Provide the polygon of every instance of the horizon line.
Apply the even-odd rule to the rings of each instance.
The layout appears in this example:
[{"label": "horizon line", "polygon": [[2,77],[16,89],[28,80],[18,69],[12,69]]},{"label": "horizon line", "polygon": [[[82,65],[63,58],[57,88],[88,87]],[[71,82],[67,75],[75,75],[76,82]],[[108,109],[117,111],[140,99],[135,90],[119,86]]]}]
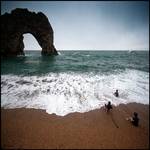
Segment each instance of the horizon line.
[{"label": "horizon line", "polygon": [[[147,50],[143,49],[135,50],[110,50],[112,49],[106,50],[101,50],[95,49],[97,50],[89,49],[84,50],[70,49],[68,50],[67,48],[66,50],[64,49],[62,50],[56,50],[59,51],[149,51],[149,49]],[[30,50],[32,49],[27,49],[23,51],[42,51],[42,49],[40,50],[34,49]]]}]

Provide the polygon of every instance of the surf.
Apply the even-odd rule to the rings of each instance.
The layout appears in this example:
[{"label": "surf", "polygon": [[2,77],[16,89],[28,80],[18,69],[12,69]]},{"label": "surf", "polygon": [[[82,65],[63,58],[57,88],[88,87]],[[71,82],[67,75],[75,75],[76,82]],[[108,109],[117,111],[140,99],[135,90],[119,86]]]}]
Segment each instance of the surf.
[{"label": "surf", "polygon": [[[102,107],[106,102],[111,101],[113,105],[126,104],[131,102],[135,102],[145,104],[149,104],[149,76],[147,72],[127,69],[123,72],[119,72],[114,74],[105,75],[107,74],[80,73],[71,72],[69,73],[49,73],[42,76],[33,76],[11,75],[1,75],[1,107],[8,108],[27,108],[44,109],[47,113],[52,114],[63,116],[73,112],[85,112]],[[119,92],[119,98],[116,98],[113,93],[117,88]]]}]

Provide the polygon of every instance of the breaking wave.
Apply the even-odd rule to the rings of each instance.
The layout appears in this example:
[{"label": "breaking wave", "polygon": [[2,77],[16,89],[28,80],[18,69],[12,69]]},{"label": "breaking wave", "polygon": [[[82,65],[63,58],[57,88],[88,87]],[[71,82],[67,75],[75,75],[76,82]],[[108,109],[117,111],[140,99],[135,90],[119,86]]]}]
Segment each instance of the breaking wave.
[{"label": "breaking wave", "polygon": [[[148,72],[127,69],[123,72],[117,73],[118,74],[105,75],[89,73],[88,74],[84,73],[79,74],[71,72],[72,73],[50,73],[43,76],[34,76],[12,75],[1,75],[1,107],[6,108],[28,108],[43,109],[50,114],[54,113],[57,115],[63,116],[73,112],[86,112],[101,107],[110,100],[115,106],[121,103],[127,104],[126,103],[134,102],[146,104],[149,104],[149,76]],[[118,88],[120,96],[117,99],[112,93]]]}]

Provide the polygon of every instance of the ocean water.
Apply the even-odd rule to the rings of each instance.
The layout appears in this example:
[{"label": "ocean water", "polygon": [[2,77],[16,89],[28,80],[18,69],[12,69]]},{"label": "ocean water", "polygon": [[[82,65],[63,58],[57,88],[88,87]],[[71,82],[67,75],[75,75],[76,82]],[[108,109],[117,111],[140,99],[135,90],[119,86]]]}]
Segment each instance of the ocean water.
[{"label": "ocean water", "polygon": [[[127,104],[125,103],[135,102],[145,104],[149,104],[149,51],[131,51],[133,52],[125,51],[60,51],[59,56],[41,56],[40,51],[25,51],[25,56],[17,56],[19,57],[1,59],[1,107],[6,108],[28,108],[43,109],[50,114],[54,113],[57,115],[63,116],[73,112],[85,112],[102,107],[106,102],[111,101],[113,105],[118,105],[122,103]],[[113,94],[117,88],[120,96],[117,99]]]}]

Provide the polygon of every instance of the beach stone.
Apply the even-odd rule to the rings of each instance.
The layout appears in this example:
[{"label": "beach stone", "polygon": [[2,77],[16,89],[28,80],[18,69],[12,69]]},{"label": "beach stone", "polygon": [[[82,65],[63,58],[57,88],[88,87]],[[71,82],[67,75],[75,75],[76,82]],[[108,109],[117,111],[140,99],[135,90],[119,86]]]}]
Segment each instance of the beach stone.
[{"label": "beach stone", "polygon": [[44,55],[56,55],[58,54],[56,48],[54,47],[53,40],[53,30],[50,23],[49,22],[48,18],[41,12],[35,13],[36,12],[31,12],[27,9],[15,8],[17,9],[12,10],[10,14],[6,13],[2,15],[1,16],[1,55],[4,56],[11,56],[24,55],[24,51],[23,34],[29,33],[33,35],[41,47],[42,49],[41,54]]}]

